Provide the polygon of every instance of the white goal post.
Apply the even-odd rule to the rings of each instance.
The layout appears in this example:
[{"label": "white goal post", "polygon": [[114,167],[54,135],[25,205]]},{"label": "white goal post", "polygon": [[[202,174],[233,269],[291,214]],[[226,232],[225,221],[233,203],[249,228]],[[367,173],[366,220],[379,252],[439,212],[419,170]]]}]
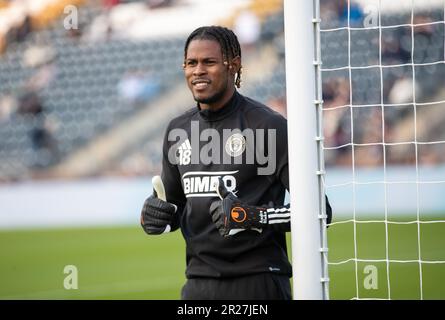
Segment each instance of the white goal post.
[{"label": "white goal post", "polygon": [[324,196],[322,177],[324,169],[322,134],[321,119],[321,82],[320,43],[319,32],[320,14],[318,0],[308,0],[302,1],[284,0],[285,39],[286,67],[287,107],[288,123],[290,198],[292,211],[291,226],[293,278],[293,299],[329,299],[327,271],[327,251],[326,226]]}]

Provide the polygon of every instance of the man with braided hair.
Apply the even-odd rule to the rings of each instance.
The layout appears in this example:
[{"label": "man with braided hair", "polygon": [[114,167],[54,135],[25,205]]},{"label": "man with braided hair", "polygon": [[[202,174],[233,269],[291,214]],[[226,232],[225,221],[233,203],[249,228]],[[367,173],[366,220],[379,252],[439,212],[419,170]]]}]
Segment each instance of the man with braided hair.
[{"label": "man with braided hair", "polygon": [[[292,273],[287,253],[285,232],[290,230],[290,206],[284,206],[285,191],[289,188],[287,140],[287,120],[263,104],[242,95],[235,89],[241,86],[241,48],[236,36],[231,30],[218,26],[205,26],[192,31],[185,44],[183,68],[187,84],[197,104],[190,110],[172,120],[167,127],[163,147],[162,175],[153,179],[154,193],[145,201],[141,215],[141,224],[146,233],[152,235],[175,231],[180,228],[186,244],[186,273],[187,281],[182,289],[181,299],[291,299],[290,280]],[[331,211],[327,201],[327,211],[329,219]]]}]

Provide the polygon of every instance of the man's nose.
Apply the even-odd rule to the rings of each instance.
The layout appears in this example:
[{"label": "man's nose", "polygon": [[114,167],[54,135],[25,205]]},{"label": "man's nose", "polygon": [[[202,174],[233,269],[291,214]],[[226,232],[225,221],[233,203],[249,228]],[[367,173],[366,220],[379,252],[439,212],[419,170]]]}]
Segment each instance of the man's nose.
[{"label": "man's nose", "polygon": [[204,65],[205,64],[199,63],[198,63],[194,69],[193,74],[196,75],[201,75],[206,73],[206,69]]}]

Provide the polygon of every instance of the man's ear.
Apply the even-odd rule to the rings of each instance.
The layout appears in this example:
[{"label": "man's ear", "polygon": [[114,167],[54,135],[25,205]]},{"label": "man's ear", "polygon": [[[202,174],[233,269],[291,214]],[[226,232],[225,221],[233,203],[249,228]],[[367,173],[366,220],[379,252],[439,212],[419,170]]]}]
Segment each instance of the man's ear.
[{"label": "man's ear", "polygon": [[230,71],[231,69],[231,74],[234,75],[240,70],[241,66],[241,58],[240,56],[236,56],[236,57],[232,59],[229,65]]}]

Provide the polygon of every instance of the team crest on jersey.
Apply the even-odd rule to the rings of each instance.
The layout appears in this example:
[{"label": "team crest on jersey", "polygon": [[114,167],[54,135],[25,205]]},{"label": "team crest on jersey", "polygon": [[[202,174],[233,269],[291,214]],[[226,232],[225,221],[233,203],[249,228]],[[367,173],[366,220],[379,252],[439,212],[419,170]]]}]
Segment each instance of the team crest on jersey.
[{"label": "team crest on jersey", "polygon": [[239,156],[245,151],[246,147],[246,141],[245,137],[241,134],[239,133],[235,133],[228,138],[225,145],[225,149],[226,153],[233,157],[235,157]]}]

